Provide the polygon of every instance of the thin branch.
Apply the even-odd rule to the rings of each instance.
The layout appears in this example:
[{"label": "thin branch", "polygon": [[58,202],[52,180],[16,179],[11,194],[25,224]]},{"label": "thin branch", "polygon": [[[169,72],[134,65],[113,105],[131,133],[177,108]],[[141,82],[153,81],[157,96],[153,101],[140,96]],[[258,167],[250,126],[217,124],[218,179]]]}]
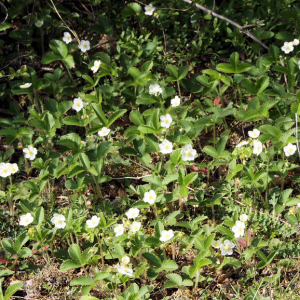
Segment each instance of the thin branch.
[{"label": "thin branch", "polygon": [[245,29],[246,28],[233,21],[206,8],[199,4],[197,4],[193,2],[190,0],[181,0],[189,4],[191,4],[213,16],[220,19],[225,21],[238,28],[242,32],[250,37],[264,48],[268,50],[269,48],[268,46],[263,43],[252,34],[252,33]]},{"label": "thin branch", "polygon": [[112,178],[112,180],[116,180],[127,179],[133,179],[137,180],[148,177],[152,176],[152,174],[148,175],[146,175],[138,177],[126,177],[116,178]]},{"label": "thin branch", "polygon": [[50,0],[52,4],[55,11],[61,20],[69,30],[74,36],[79,44],[80,44],[80,40],[76,32],[74,31],[68,26],[59,13],[55,5],[52,0]]},{"label": "thin branch", "polygon": [[119,40],[117,39],[113,39],[115,40],[109,40],[95,45],[90,48],[93,49],[101,46],[105,44],[115,42]]},{"label": "thin branch", "polygon": [[8,11],[4,4],[1,2],[0,1],[0,5],[5,9],[6,13],[5,19],[4,20],[1,24],[5,23],[6,20],[8,16]]}]

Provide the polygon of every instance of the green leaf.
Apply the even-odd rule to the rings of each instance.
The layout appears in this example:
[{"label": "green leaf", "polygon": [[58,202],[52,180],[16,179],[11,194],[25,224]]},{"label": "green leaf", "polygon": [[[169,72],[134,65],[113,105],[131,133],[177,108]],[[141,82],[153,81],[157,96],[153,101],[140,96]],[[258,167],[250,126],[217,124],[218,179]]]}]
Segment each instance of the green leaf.
[{"label": "green leaf", "polygon": [[9,300],[18,290],[22,288],[23,284],[24,283],[17,283],[10,285],[7,289],[4,296],[4,300]]},{"label": "green leaf", "polygon": [[64,59],[62,61],[64,64],[68,69],[72,69],[74,66],[74,61],[73,56],[69,54],[70,55],[66,55],[68,56]]},{"label": "green leaf", "polygon": [[287,213],[286,215],[285,213],[285,218],[290,224],[294,226],[298,221],[297,217],[294,215]]},{"label": "green leaf", "polygon": [[52,52],[50,52],[46,53],[43,57],[41,62],[43,63],[41,64],[48,64],[54,61],[60,60],[62,59],[61,56],[58,55]]},{"label": "green leaf", "polygon": [[113,113],[109,118],[107,124],[107,126],[111,126],[116,120],[125,114],[127,110],[125,109],[121,110],[119,110]]},{"label": "green leaf", "polygon": [[81,251],[78,245],[77,244],[73,244],[70,246],[68,251],[70,256],[75,262],[82,263],[82,258]]},{"label": "green leaf", "polygon": [[210,146],[206,146],[203,148],[203,152],[204,152],[210,156],[214,158],[218,158],[219,157],[219,153],[218,152],[214,147]]},{"label": "green leaf", "polygon": [[231,65],[224,63],[220,63],[222,64],[218,64],[216,67],[217,70],[224,73],[235,73],[235,72]]},{"label": "green leaf", "polygon": [[235,52],[231,54],[230,58],[230,62],[231,66],[234,71],[235,72],[236,72],[239,60],[239,54],[236,52]]},{"label": "green leaf", "polygon": [[50,47],[56,55],[60,56],[61,59],[65,59],[67,57],[68,51],[67,45],[63,42],[58,40],[51,40],[49,45]]},{"label": "green leaf", "polygon": [[172,274],[168,274],[165,276],[177,285],[177,286],[181,286],[182,284],[182,278],[181,276],[177,274],[171,273]]},{"label": "green leaf", "polygon": [[100,300],[100,299],[93,296],[90,296],[87,295],[83,296],[79,299],[82,300]]},{"label": "green leaf", "polygon": [[142,254],[142,255],[150,264],[150,265],[158,267],[161,267],[162,265],[161,261],[159,257],[152,253],[146,253],[148,252]]},{"label": "green leaf", "polygon": [[181,67],[178,73],[178,80],[183,80],[181,79],[185,78],[189,71],[189,66],[187,65],[182,67]]},{"label": "green leaf", "polygon": [[81,264],[78,262],[76,262],[71,260],[67,260],[65,261],[61,264],[60,269],[63,272],[65,272],[69,270],[74,269],[81,267]]},{"label": "green leaf", "polygon": [[177,81],[178,79],[178,69],[174,66],[169,64],[169,65],[166,66],[168,72],[175,78],[176,78]]},{"label": "green leaf", "polygon": [[191,173],[187,175],[184,179],[184,185],[187,186],[195,180],[197,179],[198,175],[198,173]]},{"label": "green leaf", "polygon": [[178,265],[172,260],[164,260],[161,266],[162,269],[168,271],[173,271],[178,269]]},{"label": "green leaf", "polygon": [[232,231],[225,227],[221,225],[217,226],[218,231],[222,234],[226,236],[228,236],[233,239],[234,237],[234,233]]},{"label": "green leaf", "polygon": [[145,124],[142,114],[138,111],[131,111],[129,118],[130,118],[131,122],[137,126],[141,125],[145,125]]},{"label": "green leaf", "polygon": [[77,286],[75,285],[87,286],[92,285],[94,282],[91,278],[86,276],[81,276],[83,277],[79,277],[74,279],[70,282],[70,286]]},{"label": "green leaf", "polygon": [[[264,268],[265,266],[269,265],[276,255],[277,253],[277,251],[274,251],[270,253],[265,261],[262,261],[257,264],[257,268],[260,269]],[[258,253],[259,252],[261,251],[257,251],[257,255]]]},{"label": "green leaf", "polygon": [[108,122],[104,113],[100,107],[100,106],[94,103],[91,104],[91,105],[97,116],[100,122],[106,127],[108,126]]}]

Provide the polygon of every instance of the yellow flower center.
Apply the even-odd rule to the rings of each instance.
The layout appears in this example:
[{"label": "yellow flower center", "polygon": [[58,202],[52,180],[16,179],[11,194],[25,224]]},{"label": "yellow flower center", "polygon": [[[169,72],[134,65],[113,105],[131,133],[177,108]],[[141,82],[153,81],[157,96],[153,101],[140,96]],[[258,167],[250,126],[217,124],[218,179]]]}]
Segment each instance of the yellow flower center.
[{"label": "yellow flower center", "polygon": [[228,245],[227,245],[224,247],[226,251],[229,251],[230,250],[230,246]]},{"label": "yellow flower center", "polygon": [[138,230],[138,226],[136,226],[135,225],[134,230]]},{"label": "yellow flower center", "polygon": [[219,243],[215,243],[215,247],[218,247],[219,245]]},{"label": "yellow flower center", "polygon": [[259,146],[258,145],[257,150],[260,150],[262,148]]},{"label": "yellow flower center", "polygon": [[83,44],[83,48],[86,48],[88,46],[85,44]]},{"label": "yellow flower center", "polygon": [[57,222],[59,224],[63,223],[62,222],[62,220],[58,219]]},{"label": "yellow flower center", "polygon": [[29,219],[25,219],[25,223],[28,223],[29,221]]},{"label": "yellow flower center", "polygon": [[244,228],[240,227],[237,229],[241,232],[243,229]]},{"label": "yellow flower center", "polygon": [[29,155],[32,155],[33,153],[30,149],[28,152]]},{"label": "yellow flower center", "polygon": [[288,50],[291,48],[288,46],[285,48]]},{"label": "yellow flower center", "polygon": [[187,152],[186,150],[186,155],[189,156],[191,155],[191,153],[189,149]]},{"label": "yellow flower center", "polygon": [[149,8],[146,10],[150,12],[151,10],[151,8]]},{"label": "yellow flower center", "polygon": [[76,106],[78,106],[79,108],[80,104],[79,101],[77,104],[76,102]]},{"label": "yellow flower center", "polygon": [[291,148],[290,147],[289,152],[292,152],[294,150]]},{"label": "yellow flower center", "polygon": [[167,145],[166,144],[165,149],[168,149],[170,147]]},{"label": "yellow flower center", "polygon": [[68,36],[65,38],[68,40],[71,38]]}]

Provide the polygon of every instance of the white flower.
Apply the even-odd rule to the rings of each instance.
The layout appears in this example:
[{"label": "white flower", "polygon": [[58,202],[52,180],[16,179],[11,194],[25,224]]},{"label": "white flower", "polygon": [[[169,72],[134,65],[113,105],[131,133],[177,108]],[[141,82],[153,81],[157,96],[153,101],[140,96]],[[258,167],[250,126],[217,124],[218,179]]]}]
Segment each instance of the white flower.
[{"label": "white flower", "polygon": [[138,222],[134,221],[130,226],[130,228],[134,233],[138,231],[139,231],[139,230],[141,226],[141,222]]},{"label": "white flower", "polygon": [[245,223],[241,221],[236,221],[235,227],[234,225],[232,228],[232,230],[235,234],[235,238],[238,238],[244,236]]},{"label": "white flower", "polygon": [[258,156],[262,151],[262,147],[263,149],[262,143],[259,141],[254,141],[253,146],[254,146],[253,153],[253,154],[257,154]]},{"label": "white flower", "polygon": [[165,115],[167,116],[162,116],[160,117],[161,123],[161,127],[164,127],[169,128],[172,122],[172,119],[170,115],[168,114]]},{"label": "white flower", "polygon": [[286,156],[290,156],[294,154],[295,153],[297,149],[296,145],[294,145],[290,143],[288,145],[283,148]]},{"label": "white flower", "polygon": [[180,105],[180,98],[177,96],[174,97],[176,98],[171,99],[171,105],[172,107],[176,107]]},{"label": "white flower", "polygon": [[244,141],[242,141],[236,145],[236,148],[239,148],[243,146],[248,144],[250,142]]},{"label": "white flower", "polygon": [[128,256],[124,256],[121,260],[122,263],[126,265],[127,264],[130,262],[130,258]]},{"label": "white flower", "polygon": [[160,241],[165,242],[169,241],[168,240],[172,239],[174,235],[173,230],[168,230],[170,231],[163,230],[161,233]]},{"label": "white flower", "polygon": [[78,112],[83,108],[83,103],[81,98],[79,96],[77,99],[76,97],[73,101],[73,103],[72,108]]},{"label": "white flower", "polygon": [[185,146],[185,147],[181,149],[182,160],[185,161],[193,161],[197,153],[195,149],[192,149],[192,145],[189,145]]},{"label": "white flower", "polygon": [[33,84],[31,83],[24,83],[26,84],[20,85],[20,88],[28,88]]},{"label": "white flower", "polygon": [[37,153],[37,149],[35,147],[34,149],[32,145],[29,145],[28,148],[24,148],[23,151],[25,154],[25,158],[29,158],[30,160],[34,160]]},{"label": "white flower", "polygon": [[98,133],[99,136],[102,137],[103,137],[108,135],[110,131],[111,130],[105,127],[103,127]]},{"label": "white flower", "polygon": [[90,50],[90,43],[89,41],[81,40],[80,45],[79,43],[78,47],[82,52],[86,52],[86,51]]},{"label": "white flower", "polygon": [[36,20],[38,21],[34,24],[38,27],[41,27],[44,23],[44,21],[40,20]]},{"label": "white flower", "polygon": [[162,93],[162,88],[157,84],[153,84],[155,85],[150,85],[149,88],[149,94],[157,96]]},{"label": "white flower", "polygon": [[292,51],[294,50],[293,43],[291,42],[285,42],[281,49],[287,54]]},{"label": "white flower", "polygon": [[293,43],[292,41],[293,45],[297,46],[299,44],[299,40],[298,39],[294,39]]},{"label": "white flower", "polygon": [[19,225],[24,226],[26,226],[33,222],[34,219],[30,213],[28,213],[25,215],[20,216],[20,220]]},{"label": "white flower", "polygon": [[240,214],[240,221],[242,222],[246,222],[248,220],[248,216],[246,214],[242,214],[241,216]]},{"label": "white flower", "polygon": [[86,221],[87,227],[90,228],[96,228],[94,227],[98,226],[100,219],[100,217],[95,216],[94,215],[91,219]]},{"label": "white flower", "polygon": [[155,10],[155,9],[152,4],[145,6],[144,10],[145,8],[145,15],[152,15]]},{"label": "white flower", "polygon": [[165,141],[164,139],[160,145],[159,143],[159,147],[161,151],[161,153],[166,154],[171,153],[173,149],[172,143],[165,139]]},{"label": "white flower", "polygon": [[4,178],[5,178],[11,175],[11,168],[10,163],[0,163],[0,176]]},{"label": "white flower", "polygon": [[95,62],[94,60],[94,64],[92,68],[90,69],[94,72],[92,73],[96,73],[98,70],[101,64],[101,61],[100,60],[96,60]]},{"label": "white flower", "polygon": [[65,228],[66,225],[65,220],[66,220],[64,216],[63,215],[55,214],[54,214],[51,220],[51,222],[56,226],[54,227],[62,229]]},{"label": "white flower", "polygon": [[18,170],[18,166],[15,162],[14,164],[10,164],[9,168],[10,166],[10,173],[12,174],[16,174],[14,173],[18,172],[19,168]]},{"label": "white flower", "polygon": [[225,243],[220,246],[221,254],[224,255],[231,255],[233,254],[233,250],[232,250],[235,246],[235,244],[230,242],[229,240],[225,240],[224,242]]},{"label": "white flower", "polygon": [[128,219],[133,219],[137,217],[138,217],[140,210],[137,208],[131,208],[124,214],[126,215]]},{"label": "white flower", "polygon": [[254,138],[255,138],[259,137],[260,133],[260,131],[256,129],[252,130],[254,131],[248,131],[248,133],[249,137]]},{"label": "white flower", "polygon": [[216,241],[214,240],[211,245],[213,245],[211,246],[217,249],[219,249],[221,247],[222,243],[221,244],[220,240]]},{"label": "white flower", "polygon": [[133,270],[124,266],[118,265],[116,267],[119,273],[123,275],[132,276],[133,274]]},{"label": "white flower", "polygon": [[114,228],[114,232],[117,234],[115,236],[117,237],[123,234],[124,232],[124,228],[123,224],[120,224]]},{"label": "white flower", "polygon": [[156,195],[154,191],[152,190],[148,191],[150,192],[145,192],[144,196],[143,201],[149,203],[149,204],[153,204],[154,203],[156,199]]},{"label": "white flower", "polygon": [[71,42],[72,40],[71,34],[68,32],[64,32],[63,41],[67,44]]}]

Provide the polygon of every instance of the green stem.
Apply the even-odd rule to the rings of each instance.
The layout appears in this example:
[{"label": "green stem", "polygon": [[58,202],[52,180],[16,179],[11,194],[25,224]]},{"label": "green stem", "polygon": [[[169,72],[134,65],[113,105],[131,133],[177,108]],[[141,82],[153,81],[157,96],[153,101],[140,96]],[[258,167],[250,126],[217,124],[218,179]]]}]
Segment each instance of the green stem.
[{"label": "green stem", "polygon": [[177,82],[178,89],[180,100],[181,105],[182,103],[182,99],[180,85],[178,80]]},{"label": "green stem", "polygon": [[75,244],[74,239],[72,233],[70,233],[70,236],[72,244]]},{"label": "green stem", "polygon": [[[14,210],[13,199],[13,195],[11,192],[10,195],[8,199],[10,200],[8,200],[9,204],[10,214],[13,218],[14,214]],[[10,189],[12,189],[12,180],[11,176],[9,176],[10,182]]]},{"label": "green stem", "polygon": [[199,274],[200,276],[199,271],[199,269],[196,273],[196,276],[194,288],[194,293],[196,293],[199,280]]}]

